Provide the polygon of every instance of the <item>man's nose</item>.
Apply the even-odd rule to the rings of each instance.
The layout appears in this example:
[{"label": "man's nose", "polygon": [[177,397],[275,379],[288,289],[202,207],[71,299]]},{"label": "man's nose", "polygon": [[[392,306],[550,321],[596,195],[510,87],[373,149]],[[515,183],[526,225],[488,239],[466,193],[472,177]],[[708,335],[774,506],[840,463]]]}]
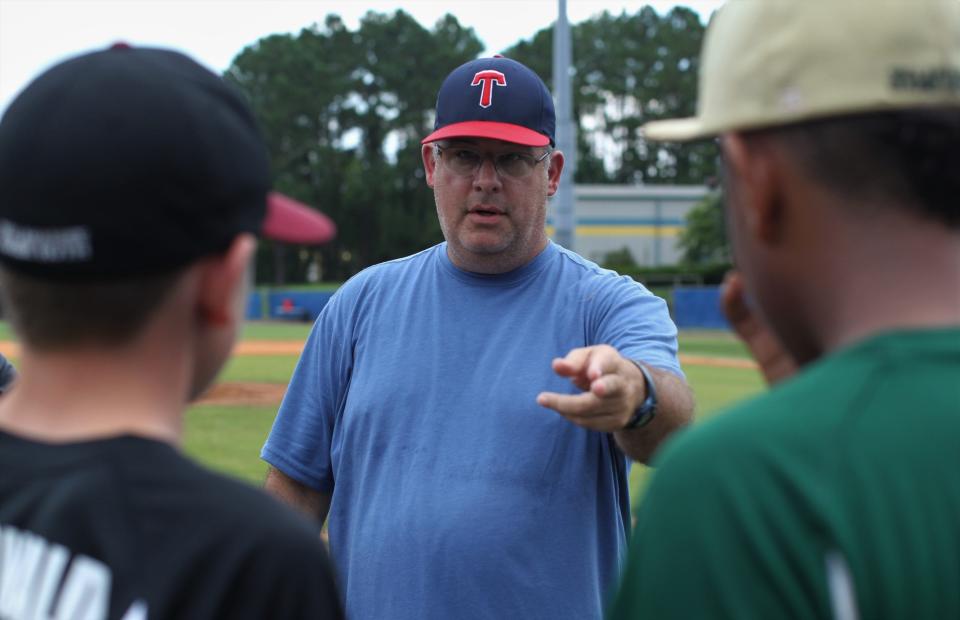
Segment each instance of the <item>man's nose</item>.
[{"label": "man's nose", "polygon": [[480,165],[474,176],[474,190],[484,192],[496,192],[500,190],[502,186],[502,180],[496,167],[492,156],[485,156],[482,160]]}]

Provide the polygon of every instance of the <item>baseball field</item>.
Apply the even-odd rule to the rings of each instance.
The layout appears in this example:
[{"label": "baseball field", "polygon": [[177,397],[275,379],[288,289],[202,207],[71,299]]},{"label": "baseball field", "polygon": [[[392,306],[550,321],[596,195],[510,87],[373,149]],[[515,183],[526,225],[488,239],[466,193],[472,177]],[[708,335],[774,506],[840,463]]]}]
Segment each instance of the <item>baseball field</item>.
[{"label": "baseball field", "polygon": [[[276,410],[309,328],[305,324],[249,323],[233,357],[222,374],[219,383],[202,402],[191,407],[187,414],[185,448],[192,455],[211,466],[257,483],[261,482],[267,467],[257,456],[272,423]],[[698,422],[708,418],[729,404],[764,389],[762,380],[742,345],[727,331],[688,331],[681,333],[680,347],[684,369],[696,395]],[[633,466],[631,473],[632,498],[639,497],[648,474],[647,467]]]},{"label": "baseball field", "polygon": [[[219,378],[218,382],[202,400],[189,408],[186,419],[184,448],[188,453],[211,467],[260,485],[267,467],[258,457],[259,450],[268,432],[310,326],[302,323],[251,322],[247,324],[233,356]],[[697,422],[707,419],[729,404],[764,389],[762,379],[741,344],[727,331],[684,331],[680,337],[681,361],[697,400]],[[16,362],[18,350],[6,325],[0,322],[0,351]],[[633,466],[630,479],[633,500],[639,497],[648,474],[647,467]]]}]

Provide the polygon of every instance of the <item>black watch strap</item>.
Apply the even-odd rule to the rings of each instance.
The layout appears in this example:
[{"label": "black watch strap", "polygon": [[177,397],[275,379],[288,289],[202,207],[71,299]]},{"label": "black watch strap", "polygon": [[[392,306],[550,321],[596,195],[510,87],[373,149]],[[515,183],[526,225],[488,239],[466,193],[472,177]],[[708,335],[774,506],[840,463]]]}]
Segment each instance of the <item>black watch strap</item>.
[{"label": "black watch strap", "polygon": [[624,429],[631,429],[640,428],[648,424],[655,417],[658,401],[654,382],[649,372],[644,365],[634,360],[629,360],[633,362],[644,376],[646,392],[646,397],[644,401],[636,410],[633,415],[624,427]]}]

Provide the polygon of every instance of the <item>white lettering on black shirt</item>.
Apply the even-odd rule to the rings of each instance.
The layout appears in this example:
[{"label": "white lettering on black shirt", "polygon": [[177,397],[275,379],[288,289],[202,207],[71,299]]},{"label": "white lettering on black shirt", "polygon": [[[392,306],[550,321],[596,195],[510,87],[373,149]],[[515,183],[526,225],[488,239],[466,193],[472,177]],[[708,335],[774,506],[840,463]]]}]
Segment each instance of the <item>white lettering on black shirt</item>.
[{"label": "white lettering on black shirt", "polygon": [[[58,620],[62,619],[81,620],[104,620],[108,617],[112,577],[109,567],[100,561],[81,554],[71,555],[68,549],[61,545],[50,542],[35,534],[5,525],[0,525],[0,620]],[[127,611],[122,620],[147,620],[147,604],[137,600]]]}]

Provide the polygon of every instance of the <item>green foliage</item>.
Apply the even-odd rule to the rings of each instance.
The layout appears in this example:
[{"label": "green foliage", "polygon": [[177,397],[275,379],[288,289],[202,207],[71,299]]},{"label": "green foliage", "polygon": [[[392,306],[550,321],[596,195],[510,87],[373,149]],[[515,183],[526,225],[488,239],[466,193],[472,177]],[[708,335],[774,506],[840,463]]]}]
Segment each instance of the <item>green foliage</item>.
[{"label": "green foliage", "polygon": [[[643,138],[639,127],[651,120],[690,116],[695,113],[700,48],[705,29],[696,13],[685,7],[677,7],[660,16],[652,7],[644,7],[634,14],[613,15],[606,12],[572,27],[574,116],[578,121],[578,168],[575,180],[579,183],[648,183],[699,184],[715,174],[717,148],[710,142],[687,144],[650,144]],[[520,60],[535,70],[550,84],[552,80],[552,30],[551,26],[505,51],[505,55]],[[603,160],[615,162],[609,171]]]},{"label": "green foliage", "polygon": [[319,282],[311,284],[288,284],[281,287],[265,286],[257,287],[257,291],[267,294],[273,291],[290,291],[313,292],[335,292],[342,284],[342,282],[334,282],[329,281],[325,282]]},{"label": "green foliage", "polygon": [[634,269],[638,266],[628,247],[624,247],[620,249],[606,253],[603,260],[603,266],[618,271],[622,268],[627,269]]},{"label": "green foliage", "polygon": [[[369,264],[413,253],[442,240],[430,189],[425,185],[419,142],[432,128],[436,92],[444,77],[455,67],[478,56],[484,47],[474,31],[447,14],[427,30],[401,9],[391,14],[368,12],[353,31],[335,14],[295,34],[275,34],[260,40],[240,52],[224,76],[247,96],[264,131],[271,153],[274,185],[279,190],[323,210],[338,223],[338,238],[319,248],[282,247],[264,241],[257,255],[258,281],[280,283],[314,280],[344,280]],[[694,111],[700,46],[705,28],[696,13],[680,6],[661,16],[648,6],[631,15],[604,13],[572,27],[574,59],[574,115],[579,125],[577,183],[701,183],[715,174],[716,151],[713,143],[648,145],[638,130],[643,123],[660,118],[691,115]],[[552,80],[552,26],[504,51],[537,71],[549,84]]]},{"label": "green foliage", "polygon": [[644,267],[632,267],[628,265],[604,265],[604,267],[615,270],[622,275],[628,275],[649,287],[654,286],[711,285],[716,285],[721,283],[725,274],[730,268],[730,264],[725,262],[698,265],[684,264],[672,266]]},{"label": "green foliage", "polygon": [[[431,192],[423,180],[419,141],[432,127],[432,110],[439,85],[452,68],[477,56],[483,48],[472,29],[462,27],[451,15],[439,20],[432,30],[426,30],[400,9],[391,15],[367,12],[356,31],[349,31],[339,17],[330,14],[322,26],[315,25],[296,34],[269,35],[238,54],[225,76],[247,96],[264,131],[271,152],[274,187],[308,204],[317,205],[338,223],[338,238],[318,249],[278,248],[269,243],[263,243],[257,262],[259,281],[304,281],[312,264],[321,279],[344,279],[371,263],[408,254],[441,240]],[[387,143],[396,161],[388,160]]]},{"label": "green foliage", "polygon": [[691,265],[705,265],[730,262],[731,254],[726,232],[722,194],[715,192],[708,195],[696,206],[688,212],[686,226],[679,237],[679,244],[684,253],[684,262]]}]

